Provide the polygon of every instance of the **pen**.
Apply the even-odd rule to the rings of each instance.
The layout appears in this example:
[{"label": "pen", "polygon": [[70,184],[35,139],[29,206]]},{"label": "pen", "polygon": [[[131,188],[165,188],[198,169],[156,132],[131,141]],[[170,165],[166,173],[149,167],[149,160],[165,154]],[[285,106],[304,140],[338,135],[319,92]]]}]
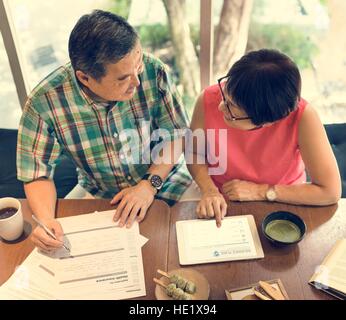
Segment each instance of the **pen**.
[{"label": "pen", "polygon": [[[55,240],[60,241],[58,240],[57,240],[56,236],[40,221],[33,215],[32,216],[33,220],[42,228],[44,229],[47,234]],[[63,242],[63,246],[69,253],[70,251],[70,250]]]}]

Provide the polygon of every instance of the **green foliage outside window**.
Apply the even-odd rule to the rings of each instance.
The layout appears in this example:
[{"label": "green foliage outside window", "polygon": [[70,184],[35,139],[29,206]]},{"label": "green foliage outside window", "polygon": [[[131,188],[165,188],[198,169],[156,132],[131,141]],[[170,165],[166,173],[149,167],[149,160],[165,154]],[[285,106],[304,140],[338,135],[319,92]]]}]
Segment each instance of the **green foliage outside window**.
[{"label": "green foliage outside window", "polygon": [[137,28],[141,41],[143,47],[149,48],[152,50],[156,50],[164,47],[167,42],[170,41],[170,35],[169,28],[167,25],[156,23],[158,24],[144,25],[140,26]]},{"label": "green foliage outside window", "polygon": [[109,11],[117,14],[127,19],[130,13],[131,5],[132,0],[113,0],[109,1],[110,4],[108,9]]},{"label": "green foliage outside window", "polygon": [[308,34],[306,29],[302,30],[300,27],[292,25],[268,24],[261,24],[253,22],[250,28],[247,51],[257,50],[263,48],[267,48],[276,49],[281,51],[289,56],[294,60],[298,67],[302,69],[311,67],[311,61],[313,60],[313,56],[318,53],[318,49],[316,45]]}]

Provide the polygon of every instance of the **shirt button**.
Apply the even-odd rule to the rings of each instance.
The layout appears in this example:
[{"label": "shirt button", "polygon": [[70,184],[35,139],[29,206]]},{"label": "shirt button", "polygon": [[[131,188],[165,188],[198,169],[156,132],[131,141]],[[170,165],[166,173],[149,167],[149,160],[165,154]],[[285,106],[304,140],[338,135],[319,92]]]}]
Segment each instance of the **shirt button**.
[{"label": "shirt button", "polygon": [[131,176],[127,176],[127,178],[130,182],[132,179],[132,177]]},{"label": "shirt button", "polygon": [[113,137],[114,135],[114,138],[116,138],[118,137],[118,133],[114,133]]},{"label": "shirt button", "polygon": [[125,157],[122,153],[120,156],[121,161],[122,160],[126,159],[125,158]]}]

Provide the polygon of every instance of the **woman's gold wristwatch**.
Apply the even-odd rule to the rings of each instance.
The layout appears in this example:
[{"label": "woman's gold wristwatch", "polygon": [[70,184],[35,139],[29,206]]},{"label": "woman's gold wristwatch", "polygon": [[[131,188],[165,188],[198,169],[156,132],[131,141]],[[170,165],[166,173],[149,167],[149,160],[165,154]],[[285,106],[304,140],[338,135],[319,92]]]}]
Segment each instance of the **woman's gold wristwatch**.
[{"label": "woman's gold wristwatch", "polygon": [[275,201],[277,197],[277,194],[275,190],[275,184],[274,186],[270,186],[267,191],[266,194],[266,199],[269,201]]}]

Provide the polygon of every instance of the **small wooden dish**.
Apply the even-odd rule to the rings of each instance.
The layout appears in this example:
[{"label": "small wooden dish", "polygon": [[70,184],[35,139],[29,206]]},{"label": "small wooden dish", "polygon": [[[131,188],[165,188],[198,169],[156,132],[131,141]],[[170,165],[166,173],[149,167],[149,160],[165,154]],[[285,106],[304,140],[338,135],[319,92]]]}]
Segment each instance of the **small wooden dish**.
[{"label": "small wooden dish", "polygon": [[[258,287],[261,284],[258,282],[254,283],[247,286],[241,287],[225,290],[226,295],[228,300],[262,300],[254,293],[254,288]],[[277,290],[281,291],[280,297],[281,297],[285,300],[289,300],[288,294],[287,293],[280,279],[275,279],[273,280],[265,281]]]},{"label": "small wooden dish", "polygon": [[[176,269],[168,272],[169,275],[176,274],[186,279],[195,283],[196,287],[196,292],[191,295],[192,300],[208,300],[210,291],[210,287],[207,278],[199,272],[193,269],[183,268],[179,268],[181,269]],[[158,300],[174,300],[166,294],[165,289],[160,286],[161,285],[156,285],[155,291],[155,295]],[[159,280],[166,285],[170,284],[169,283],[169,279],[163,275]]]}]

